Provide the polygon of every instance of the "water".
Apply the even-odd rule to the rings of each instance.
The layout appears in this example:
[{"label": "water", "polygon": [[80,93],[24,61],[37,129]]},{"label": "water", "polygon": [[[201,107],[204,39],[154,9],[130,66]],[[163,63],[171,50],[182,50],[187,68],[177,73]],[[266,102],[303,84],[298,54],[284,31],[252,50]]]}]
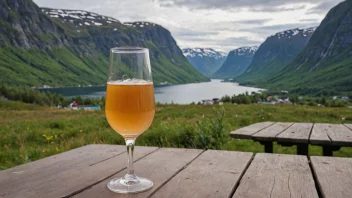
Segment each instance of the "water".
[{"label": "water", "polygon": [[[225,82],[221,82],[221,80],[216,80],[212,79],[211,82],[197,83],[179,85],[165,86],[155,86],[155,98],[156,102],[164,103],[187,104],[194,102],[196,103],[202,100],[207,99],[220,98],[225,95],[230,95],[239,94],[247,92],[249,93],[254,92],[261,90],[261,89],[250,87],[240,86],[236,83]],[[59,93],[67,97],[72,97],[79,96],[93,98],[100,98],[105,95],[105,91],[106,87],[74,87],[70,88],[66,88],[44,89],[48,91],[55,93]]]}]

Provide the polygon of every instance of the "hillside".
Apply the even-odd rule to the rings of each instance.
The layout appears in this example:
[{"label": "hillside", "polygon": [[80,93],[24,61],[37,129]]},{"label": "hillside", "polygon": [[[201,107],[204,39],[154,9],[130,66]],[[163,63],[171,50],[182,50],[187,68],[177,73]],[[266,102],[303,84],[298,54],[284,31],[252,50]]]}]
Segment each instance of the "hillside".
[{"label": "hillside", "polygon": [[248,67],[252,60],[254,55],[258,48],[259,47],[253,46],[255,47],[242,47],[229,52],[229,53],[225,61],[218,71],[216,71],[212,76],[212,77],[217,78],[233,78],[238,76],[242,74]]},{"label": "hillside", "polygon": [[317,92],[323,89],[326,90],[342,92],[352,92],[352,1],[344,1],[329,11],[327,15],[315,32],[306,48],[293,60],[270,78],[268,80],[266,85],[274,87],[287,87],[308,92]]},{"label": "hillside", "polygon": [[70,86],[104,84],[107,78],[108,57],[110,48],[118,46],[138,46],[150,48],[150,52],[154,83],[168,82],[173,84],[204,81],[208,80],[193,68],[183,55],[169,31],[157,24],[145,22],[136,22],[123,24],[115,19],[89,12],[77,10],[68,10],[44,8],[40,8],[31,1],[25,0],[0,0],[0,83],[15,85],[41,86],[45,84],[53,86],[72,85]]},{"label": "hillside", "polygon": [[236,81],[241,82],[264,80],[269,77],[275,72],[277,71],[291,60],[307,45],[309,40],[313,34],[316,28],[300,29],[298,28],[277,33],[274,35],[267,38],[263,44],[261,44],[259,48],[255,54],[251,63],[243,74],[236,79]]},{"label": "hillside", "polygon": [[182,50],[182,51],[184,55],[187,59],[192,65],[195,68],[201,73],[206,76],[209,77],[216,71],[220,68],[226,58],[226,54],[222,52],[219,52],[211,48],[186,48]]}]

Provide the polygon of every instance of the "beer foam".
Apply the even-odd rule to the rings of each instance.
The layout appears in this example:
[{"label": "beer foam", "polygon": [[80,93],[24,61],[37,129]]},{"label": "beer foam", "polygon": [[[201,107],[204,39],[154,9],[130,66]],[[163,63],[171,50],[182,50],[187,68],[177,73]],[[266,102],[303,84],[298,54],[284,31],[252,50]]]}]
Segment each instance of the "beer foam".
[{"label": "beer foam", "polygon": [[147,80],[137,79],[127,79],[123,80],[111,81],[107,82],[107,84],[116,85],[146,85],[153,84],[153,82],[145,81]]}]

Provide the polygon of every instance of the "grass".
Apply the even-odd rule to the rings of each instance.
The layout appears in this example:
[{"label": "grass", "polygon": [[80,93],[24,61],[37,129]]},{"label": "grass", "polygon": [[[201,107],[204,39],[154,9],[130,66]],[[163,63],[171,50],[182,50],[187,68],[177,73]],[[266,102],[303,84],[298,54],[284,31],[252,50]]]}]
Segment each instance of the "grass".
[{"label": "grass", "polygon": [[[228,134],[233,130],[261,121],[319,122],[332,123],[352,122],[352,111],[347,108],[329,108],[282,105],[238,105],[226,104],[221,107],[194,105],[157,105],[156,114],[153,124],[149,129],[137,139],[137,145],[148,146],[202,148],[257,152],[264,152],[263,146],[250,140],[239,140],[230,138]],[[103,111],[82,111],[60,110],[10,101],[0,101],[0,169],[5,169],[42,158],[88,144],[124,144],[124,140],[109,127]],[[295,153],[295,147],[282,147],[274,144],[274,153]],[[343,148],[333,154],[336,156],[352,157],[352,148]],[[310,155],[321,155],[321,147],[310,147]]]}]

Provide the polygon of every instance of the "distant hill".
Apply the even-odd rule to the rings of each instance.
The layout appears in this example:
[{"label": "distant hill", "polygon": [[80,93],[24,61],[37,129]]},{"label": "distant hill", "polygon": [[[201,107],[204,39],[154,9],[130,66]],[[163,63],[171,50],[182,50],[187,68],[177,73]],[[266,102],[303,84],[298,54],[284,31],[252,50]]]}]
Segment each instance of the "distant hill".
[{"label": "distant hill", "polygon": [[226,54],[222,52],[219,52],[211,48],[186,48],[182,50],[182,51],[184,55],[193,66],[195,68],[201,73],[206,76],[209,77],[216,71],[221,67],[226,58]]},{"label": "distant hill", "polygon": [[271,76],[275,72],[276,72],[295,57],[308,43],[316,28],[302,29],[298,28],[277,33],[274,35],[267,38],[263,44],[261,44],[254,56],[252,61],[245,72],[235,80],[241,82],[249,82],[253,81],[264,80]]},{"label": "distant hill", "polygon": [[40,8],[30,0],[0,0],[0,83],[15,85],[39,86],[46,85],[56,86],[69,85],[73,86],[90,84],[94,85],[106,83],[109,52],[109,48],[120,46],[138,46],[150,48],[150,53],[154,83],[168,82],[173,84],[205,81],[209,80],[190,65],[168,30],[157,24],[146,22],[135,22],[123,24],[116,19],[90,12],[78,10],[69,10],[45,8]]},{"label": "distant hill", "polygon": [[331,9],[315,32],[308,44],[300,54],[293,59],[290,63],[286,65],[279,71],[268,78],[265,86],[278,87],[287,87],[309,93],[314,92],[319,92],[323,93],[327,91],[331,93],[338,91],[339,92],[352,92],[352,1],[348,0],[341,3]]},{"label": "distant hill", "polygon": [[242,47],[229,52],[225,61],[221,67],[212,75],[212,77],[217,78],[233,78],[238,76],[242,74],[248,67],[252,60],[254,55],[258,48],[258,47],[254,46],[252,47]]}]

